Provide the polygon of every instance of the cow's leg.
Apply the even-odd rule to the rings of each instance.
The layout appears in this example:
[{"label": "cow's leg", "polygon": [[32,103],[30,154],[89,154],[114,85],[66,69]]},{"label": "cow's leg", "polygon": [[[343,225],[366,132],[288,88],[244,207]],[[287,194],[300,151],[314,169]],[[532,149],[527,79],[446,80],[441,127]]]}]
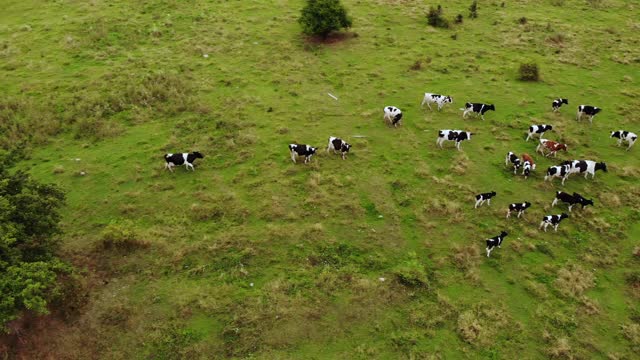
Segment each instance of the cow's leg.
[{"label": "cow's leg", "polygon": [[541,228],[543,227],[545,222],[543,220],[540,224],[539,229],[543,229]]},{"label": "cow's leg", "polygon": [[487,199],[488,206],[490,206],[490,203],[491,199],[489,199],[491,198]]},{"label": "cow's leg", "polygon": [[511,211],[509,209],[507,212],[506,218],[509,218],[510,216]]},{"label": "cow's leg", "polygon": [[488,257],[490,257],[490,253],[492,250],[492,248],[488,247],[486,248],[487,256]]},{"label": "cow's leg", "polygon": [[293,162],[296,163],[295,154],[295,152],[293,151],[291,151],[291,157]]},{"label": "cow's leg", "polygon": [[555,198],[552,203],[551,206],[553,207],[557,204],[558,198]]},{"label": "cow's leg", "polygon": [[572,206],[575,204],[570,204],[568,207],[569,212],[573,211],[572,210]]},{"label": "cow's leg", "polygon": [[480,205],[482,205],[483,201],[480,199],[481,200],[476,200],[474,208],[476,208]]},{"label": "cow's leg", "polygon": [[556,225],[555,223],[554,230],[555,231],[557,232],[557,230],[559,223],[557,223]]}]

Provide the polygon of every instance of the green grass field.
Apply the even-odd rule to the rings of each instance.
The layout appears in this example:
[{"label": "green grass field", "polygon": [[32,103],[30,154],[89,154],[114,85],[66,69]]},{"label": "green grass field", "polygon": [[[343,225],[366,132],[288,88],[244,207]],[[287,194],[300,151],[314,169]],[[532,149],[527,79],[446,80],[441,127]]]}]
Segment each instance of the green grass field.
[{"label": "green grass field", "polygon": [[[349,38],[328,45],[302,38],[297,20],[304,1],[91,0],[7,1],[0,16],[0,142],[6,149],[26,141],[28,157],[17,165],[42,181],[58,184],[68,193],[63,219],[63,256],[77,267],[88,295],[76,314],[62,318],[56,313],[38,320],[6,356],[10,358],[93,359],[208,359],[212,358],[303,359],[492,358],[637,359],[640,352],[640,262],[639,147],[625,152],[608,133],[622,128],[638,133],[640,97],[640,3],[620,0],[539,0],[479,1],[478,19],[467,18],[470,0],[442,2],[445,18],[464,14],[464,22],[447,30],[428,28],[425,15],[432,1],[343,1],[354,21]],[[567,143],[570,150],[550,159],[535,154],[537,169],[527,181],[503,165],[507,151],[535,153],[536,141],[524,142],[530,124],[554,124],[545,137]],[[594,180],[573,176],[564,185],[542,181],[547,167],[572,158],[606,161],[609,172],[597,172]],[[549,207],[556,191],[578,192],[594,200],[596,206],[574,211],[555,233],[536,229],[543,215],[566,212],[566,206]],[[163,153],[201,150],[195,172],[164,170]],[[463,129],[478,133],[457,152],[450,141],[442,151],[435,146],[438,129]],[[292,163],[286,146],[295,141],[321,148],[310,164]],[[455,100],[440,113],[419,108],[424,92],[445,93]],[[354,145],[346,161],[325,152],[328,136],[339,136]],[[494,103],[497,111],[463,120],[459,109],[466,101]],[[382,107],[397,105],[404,112],[403,125],[396,129],[383,125]],[[532,61],[540,65],[541,82],[517,81],[519,64]],[[592,123],[575,120],[575,108],[581,103],[603,107]],[[522,219],[505,219],[507,204],[524,201],[534,203]],[[503,246],[486,259],[484,239],[509,231]],[[475,193],[498,191],[492,205],[473,210]],[[552,114],[551,100],[566,96],[571,104]],[[119,246],[104,248],[108,236],[125,239]]]}]

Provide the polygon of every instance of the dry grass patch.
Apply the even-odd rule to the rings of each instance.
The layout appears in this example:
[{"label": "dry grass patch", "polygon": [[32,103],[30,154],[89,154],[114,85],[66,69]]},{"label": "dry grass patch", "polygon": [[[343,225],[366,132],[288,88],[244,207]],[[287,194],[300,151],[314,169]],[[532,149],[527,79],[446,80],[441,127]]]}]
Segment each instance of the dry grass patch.
[{"label": "dry grass patch", "polygon": [[577,265],[571,265],[558,271],[558,276],[554,283],[554,287],[564,296],[577,298],[583,294],[587,290],[595,285],[595,276],[590,272]]}]

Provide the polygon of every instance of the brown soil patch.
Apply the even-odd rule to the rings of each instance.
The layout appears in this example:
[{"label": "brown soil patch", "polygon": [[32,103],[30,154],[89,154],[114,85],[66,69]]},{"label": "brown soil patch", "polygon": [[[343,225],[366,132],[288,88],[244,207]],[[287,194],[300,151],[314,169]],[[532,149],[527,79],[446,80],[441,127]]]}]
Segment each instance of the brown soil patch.
[{"label": "brown soil patch", "polygon": [[340,32],[333,32],[326,37],[318,36],[310,36],[306,37],[306,42],[313,44],[323,44],[327,45],[330,44],[334,44],[346,41],[350,39],[358,37],[358,33]]}]

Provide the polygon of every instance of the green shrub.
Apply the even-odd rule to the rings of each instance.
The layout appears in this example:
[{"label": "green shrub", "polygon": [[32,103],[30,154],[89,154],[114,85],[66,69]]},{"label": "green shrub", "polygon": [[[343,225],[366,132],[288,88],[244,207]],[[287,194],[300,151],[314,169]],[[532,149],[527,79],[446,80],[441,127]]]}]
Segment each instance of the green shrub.
[{"label": "green shrub", "polygon": [[407,287],[414,288],[419,288],[428,287],[429,283],[424,266],[420,264],[415,253],[411,252],[409,255],[409,259],[395,268],[393,272],[399,283]]},{"label": "green shrub", "polygon": [[307,0],[307,4],[302,10],[301,16],[298,20],[302,27],[304,33],[308,35],[317,35],[326,38],[331,32],[346,28],[352,27],[352,20],[348,15],[346,10],[339,0]]},{"label": "green shrub", "polygon": [[469,17],[473,19],[478,17],[477,10],[477,1],[473,1],[469,8],[470,13],[469,16]]},{"label": "green shrub", "polygon": [[72,268],[57,258],[58,242],[55,236],[60,233],[59,222],[59,208],[63,205],[65,197],[63,192],[55,186],[39,183],[31,179],[29,175],[21,171],[10,174],[8,170],[20,149],[10,153],[0,152],[0,305],[0,329],[4,329],[8,322],[17,318],[22,311],[27,310],[42,314],[47,313],[49,303],[65,295],[57,277],[72,272]]},{"label": "green shrub", "polygon": [[127,250],[131,250],[146,247],[149,245],[145,241],[139,240],[136,232],[133,228],[133,223],[127,220],[120,222],[112,222],[102,231],[101,242],[102,246],[106,249]]},{"label": "green shrub", "polygon": [[520,65],[519,72],[519,79],[523,81],[539,81],[539,69],[537,64],[535,63],[525,63]]},{"label": "green shrub", "polygon": [[442,16],[443,12],[442,8],[439,4],[436,8],[430,7],[427,17],[428,25],[439,28],[450,28],[449,21]]}]

